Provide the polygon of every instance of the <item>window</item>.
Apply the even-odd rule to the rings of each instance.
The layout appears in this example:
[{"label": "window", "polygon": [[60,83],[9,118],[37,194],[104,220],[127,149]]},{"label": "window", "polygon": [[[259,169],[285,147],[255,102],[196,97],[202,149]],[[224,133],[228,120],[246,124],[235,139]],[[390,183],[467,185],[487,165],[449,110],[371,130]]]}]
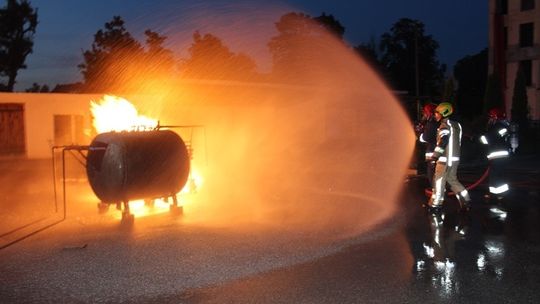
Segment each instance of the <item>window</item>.
[{"label": "window", "polygon": [[84,140],[83,125],[83,115],[54,115],[54,141],[55,145],[61,145],[82,144]]},{"label": "window", "polygon": [[521,0],[521,11],[533,10],[535,7],[535,0]]},{"label": "window", "polygon": [[520,67],[522,70],[525,80],[525,82],[527,86],[531,86],[532,84],[532,61],[530,60],[523,60],[525,61],[520,61]]},{"label": "window", "polygon": [[496,5],[497,5],[496,9],[497,13],[502,15],[506,15],[508,11],[508,0],[497,0]]},{"label": "window", "polygon": [[520,43],[520,47],[529,47],[533,46],[534,30],[534,23],[527,23],[523,24],[520,24],[520,34],[519,39]]}]

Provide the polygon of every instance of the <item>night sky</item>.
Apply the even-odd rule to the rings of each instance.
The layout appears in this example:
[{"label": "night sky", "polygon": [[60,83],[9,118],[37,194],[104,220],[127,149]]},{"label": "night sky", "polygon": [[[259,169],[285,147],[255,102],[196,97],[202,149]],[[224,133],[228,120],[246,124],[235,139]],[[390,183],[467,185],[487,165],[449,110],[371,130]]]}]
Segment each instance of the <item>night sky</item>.
[{"label": "night sky", "polygon": [[27,69],[20,70],[15,89],[22,92],[34,83],[46,84],[53,88],[56,84],[82,81],[82,76],[77,65],[83,62],[82,52],[91,48],[94,34],[117,14],[124,19],[126,28],[139,42],[144,43],[144,30],[150,29],[168,37],[166,46],[174,51],[179,59],[187,56],[187,49],[192,41],[191,37],[195,30],[216,35],[234,52],[242,52],[256,58],[260,71],[268,71],[270,64],[269,55],[266,45],[269,39],[277,33],[273,24],[278,21],[280,16],[291,11],[303,12],[316,17],[323,12],[333,15],[345,28],[345,40],[352,46],[367,42],[372,38],[378,39],[382,33],[388,32],[393,24],[402,17],[420,20],[425,24],[427,34],[432,36],[440,45],[438,56],[441,62],[447,64],[450,71],[457,60],[465,56],[474,54],[487,47],[488,35],[488,0],[460,0],[450,1],[428,0],[394,0],[362,1],[340,0],[325,1],[301,0],[279,1],[217,1],[140,0],[136,1],[120,0],[96,0],[90,1],[74,0],[30,0],[32,6],[38,9],[39,22],[34,40],[34,52],[27,57]]}]

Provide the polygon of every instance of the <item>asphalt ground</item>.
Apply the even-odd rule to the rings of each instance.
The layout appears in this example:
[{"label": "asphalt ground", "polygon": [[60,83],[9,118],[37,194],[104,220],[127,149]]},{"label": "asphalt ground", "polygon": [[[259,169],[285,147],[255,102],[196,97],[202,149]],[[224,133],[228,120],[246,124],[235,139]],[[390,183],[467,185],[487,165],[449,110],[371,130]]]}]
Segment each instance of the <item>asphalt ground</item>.
[{"label": "asphalt ground", "polygon": [[[404,188],[401,212],[369,233],[373,236],[369,241],[352,245],[337,253],[317,260],[243,279],[219,286],[190,290],[173,297],[164,297],[158,301],[173,303],[181,298],[183,303],[537,303],[540,299],[540,263],[538,259],[540,252],[540,162],[536,155],[516,156],[512,161],[508,174],[512,187],[511,193],[503,200],[487,200],[483,197],[487,190],[485,182],[471,190],[473,210],[465,214],[458,212],[458,202],[451,198],[446,199],[443,213],[435,216],[422,208],[421,204],[427,200],[424,194],[425,180],[420,176],[411,176]],[[484,162],[463,164],[460,178],[465,185],[474,184],[485,170]]]},{"label": "asphalt ground", "polygon": [[[114,212],[98,215],[93,204],[69,210],[66,220],[51,198],[50,183],[36,181],[34,176],[21,173],[41,168],[37,176],[49,170],[46,163],[22,161],[14,172],[27,179],[33,187],[19,187],[20,179],[4,178],[2,192],[2,247],[0,255],[0,301],[7,303],[297,303],[537,303],[540,299],[540,198],[540,162],[538,156],[529,154],[515,156],[508,171],[512,190],[504,200],[487,200],[483,197],[487,186],[485,182],[470,190],[474,208],[467,214],[459,214],[456,200],[447,198],[442,214],[434,216],[423,209],[425,181],[422,176],[410,176],[404,183],[398,210],[393,216],[374,226],[366,226],[363,233],[339,239],[330,237],[335,232],[318,230],[292,232],[275,228],[247,226],[233,229],[188,224],[166,212],[137,220],[133,226],[121,226]],[[306,191],[304,199],[323,211],[329,200],[338,208],[374,208],[357,202],[362,199],[352,193],[321,193]],[[474,184],[485,170],[485,162],[463,163],[458,176],[465,185]],[[84,181],[72,180],[72,192],[85,193],[90,191]],[[4,173],[14,162],[1,162]],[[373,210],[365,209],[352,214],[373,214]],[[370,222],[359,217],[359,222]]]}]

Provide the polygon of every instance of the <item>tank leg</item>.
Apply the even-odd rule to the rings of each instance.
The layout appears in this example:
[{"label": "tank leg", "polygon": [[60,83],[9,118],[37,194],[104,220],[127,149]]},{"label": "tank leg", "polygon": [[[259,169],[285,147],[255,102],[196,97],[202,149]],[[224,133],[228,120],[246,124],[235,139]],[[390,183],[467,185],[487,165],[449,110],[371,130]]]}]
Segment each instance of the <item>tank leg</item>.
[{"label": "tank leg", "polygon": [[197,186],[194,179],[192,178],[190,178],[189,183],[189,190],[190,188],[189,192],[192,193],[196,193],[197,191]]},{"label": "tank leg", "polygon": [[103,214],[107,212],[109,208],[109,204],[102,202],[101,202],[97,204],[98,209],[98,213],[101,214]]},{"label": "tank leg", "polygon": [[154,206],[154,200],[152,199],[145,199],[144,202],[146,207],[151,208],[155,207]]},{"label": "tank leg", "polygon": [[170,205],[170,212],[174,215],[182,215],[183,213],[183,207],[178,205],[178,200],[176,194],[172,194],[174,195],[171,195],[173,202],[174,203]]},{"label": "tank leg", "polygon": [[122,212],[122,217],[121,222],[124,224],[129,224],[133,223],[134,219],[134,215],[130,213],[129,205],[129,201],[125,201],[123,202],[124,208]]}]

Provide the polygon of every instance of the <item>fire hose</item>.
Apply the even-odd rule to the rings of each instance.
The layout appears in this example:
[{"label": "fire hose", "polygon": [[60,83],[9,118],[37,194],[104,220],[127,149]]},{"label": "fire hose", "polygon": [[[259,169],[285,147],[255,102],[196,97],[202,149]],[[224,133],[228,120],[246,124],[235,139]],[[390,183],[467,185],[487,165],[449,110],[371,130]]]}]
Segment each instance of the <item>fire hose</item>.
[{"label": "fire hose", "polygon": [[[467,186],[466,189],[469,190],[473,189],[483,182],[486,177],[487,177],[489,173],[490,167],[488,166],[481,177],[475,182],[470,185]],[[425,191],[425,195],[429,197],[430,196],[432,195],[432,190],[428,188],[426,188]],[[455,193],[450,191],[449,193],[448,191],[448,195],[455,195]]]}]

